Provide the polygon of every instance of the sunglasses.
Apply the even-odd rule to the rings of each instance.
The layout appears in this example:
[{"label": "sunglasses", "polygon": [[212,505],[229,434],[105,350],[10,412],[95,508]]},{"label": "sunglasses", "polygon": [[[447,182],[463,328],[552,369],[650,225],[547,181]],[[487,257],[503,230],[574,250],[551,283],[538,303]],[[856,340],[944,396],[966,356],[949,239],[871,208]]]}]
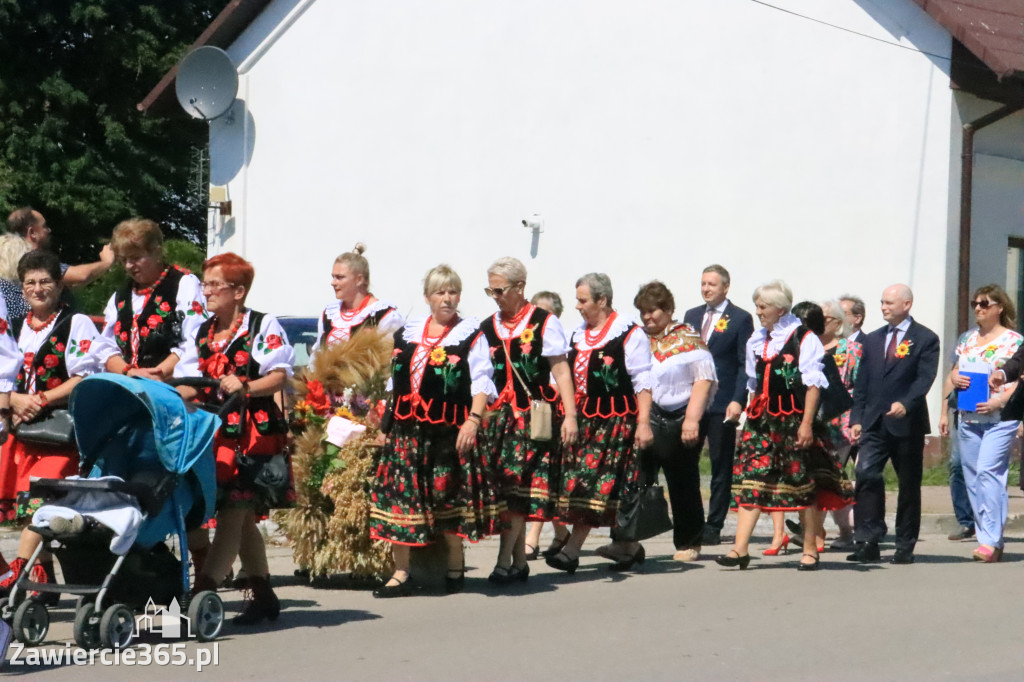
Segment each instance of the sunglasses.
[{"label": "sunglasses", "polygon": [[991,301],[985,300],[976,300],[971,303],[972,308],[980,308],[983,310],[985,310],[992,306],[997,305],[997,303]]},{"label": "sunglasses", "polygon": [[501,297],[505,292],[511,291],[519,287],[520,283],[516,283],[509,286],[503,287],[485,287],[484,292],[488,297],[495,298]]}]

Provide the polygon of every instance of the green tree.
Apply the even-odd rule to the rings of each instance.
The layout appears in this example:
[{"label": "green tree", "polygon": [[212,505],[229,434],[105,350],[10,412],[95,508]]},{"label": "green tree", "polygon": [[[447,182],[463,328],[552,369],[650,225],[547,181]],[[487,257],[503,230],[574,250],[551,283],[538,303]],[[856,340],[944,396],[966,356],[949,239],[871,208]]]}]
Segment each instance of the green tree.
[{"label": "green tree", "polygon": [[0,211],[4,217],[12,208],[29,203],[46,215],[64,259],[72,263],[96,259],[97,245],[120,220],[136,215],[156,219],[169,234],[202,244],[205,240],[205,199],[188,195],[189,175],[194,172],[194,152],[207,144],[207,126],[182,115],[166,118],[141,114],[135,106],[181,56],[223,6],[222,0],[0,0]]}]

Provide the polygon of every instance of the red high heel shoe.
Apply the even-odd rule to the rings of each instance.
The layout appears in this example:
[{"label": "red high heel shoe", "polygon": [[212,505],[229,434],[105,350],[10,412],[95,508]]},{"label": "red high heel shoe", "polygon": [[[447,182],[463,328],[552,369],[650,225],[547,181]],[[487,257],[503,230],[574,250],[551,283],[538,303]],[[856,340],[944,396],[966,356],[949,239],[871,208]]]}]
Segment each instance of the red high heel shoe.
[{"label": "red high heel shoe", "polygon": [[790,536],[785,534],[781,544],[779,547],[770,547],[762,551],[763,556],[776,556],[781,553],[785,554],[788,553],[788,546],[790,542]]}]

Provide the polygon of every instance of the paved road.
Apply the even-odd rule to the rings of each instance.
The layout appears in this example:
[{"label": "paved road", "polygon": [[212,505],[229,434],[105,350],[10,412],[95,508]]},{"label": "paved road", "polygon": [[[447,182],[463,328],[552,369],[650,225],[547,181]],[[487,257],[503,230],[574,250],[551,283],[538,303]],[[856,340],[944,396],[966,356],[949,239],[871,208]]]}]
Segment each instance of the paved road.
[{"label": "paved road", "polygon": [[[615,575],[604,569],[605,561],[587,553],[576,576],[567,576],[534,561],[529,583],[501,591],[486,582],[498,545],[491,539],[469,547],[467,592],[449,597],[429,592],[407,599],[377,600],[365,591],[314,589],[289,578],[275,579],[285,608],[278,622],[242,631],[228,626],[219,644],[219,665],[203,670],[202,679],[461,680],[500,679],[589,680],[678,679],[719,680],[1003,680],[1024,678],[1019,628],[1021,570],[1024,542],[1013,537],[1002,564],[984,565],[970,562],[971,543],[950,543],[933,520],[918,547],[918,562],[911,566],[848,564],[839,553],[827,553],[818,573],[797,573],[798,554],[755,560],[747,571],[722,569],[709,560],[683,565],[670,562],[671,544],[667,534],[646,542],[649,558],[641,573]],[[65,666],[8,667],[10,674],[31,674],[33,679],[78,680],[196,679],[194,671],[185,668],[79,667]],[[71,638],[71,609],[56,613],[50,639],[58,650]],[[293,568],[286,547],[271,549],[274,575],[289,576]],[[238,592],[222,592],[231,613],[240,607]],[[759,527],[762,544],[768,544],[769,526]],[[586,547],[591,550],[604,540],[596,536]]]}]

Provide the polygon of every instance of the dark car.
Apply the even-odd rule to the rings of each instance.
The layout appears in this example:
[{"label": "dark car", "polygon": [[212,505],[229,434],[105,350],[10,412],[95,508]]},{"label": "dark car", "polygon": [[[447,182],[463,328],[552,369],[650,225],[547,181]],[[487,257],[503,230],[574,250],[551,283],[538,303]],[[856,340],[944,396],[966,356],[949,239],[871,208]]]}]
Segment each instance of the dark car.
[{"label": "dark car", "polygon": [[294,369],[307,367],[313,347],[317,340],[317,331],[318,319],[314,317],[299,317],[283,316],[277,318],[284,329],[289,341],[295,350]]}]

